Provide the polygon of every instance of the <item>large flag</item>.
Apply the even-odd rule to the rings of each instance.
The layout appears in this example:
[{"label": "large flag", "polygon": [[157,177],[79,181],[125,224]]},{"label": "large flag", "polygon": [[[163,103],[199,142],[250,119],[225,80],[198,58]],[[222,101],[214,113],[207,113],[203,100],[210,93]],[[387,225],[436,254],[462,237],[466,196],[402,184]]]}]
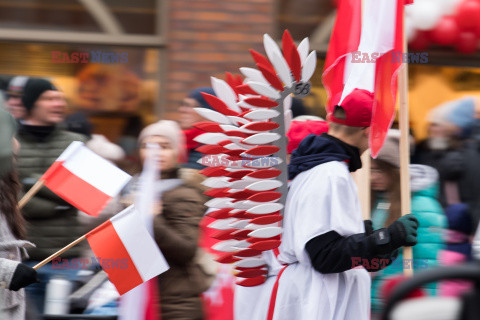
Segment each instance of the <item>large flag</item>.
[{"label": "large flag", "polygon": [[80,210],[92,216],[97,216],[113,197],[114,198],[131,178],[131,176],[121,170],[86,147],[82,142],[74,141],[68,146],[60,156],[41,178],[46,186],[62,198]]},{"label": "large flag", "polygon": [[[154,144],[147,144],[147,155],[143,165],[143,169],[139,178],[139,189],[135,201],[135,205],[145,225],[146,229],[153,238],[153,212],[156,201],[159,201],[156,183],[158,182],[160,177],[159,170],[155,156],[158,146]],[[159,291],[157,283],[157,279],[153,279],[140,285],[121,297],[118,313],[119,320],[147,320],[151,319],[160,320],[160,315],[156,309],[159,303]]]},{"label": "large flag", "polygon": [[97,258],[100,258],[103,270],[107,273],[109,279],[116,287],[120,295],[125,293],[143,283],[168,270],[168,265],[160,250],[146,228],[142,219],[140,218],[133,205],[132,205],[116,215],[95,229],[87,233],[86,237],[91,248]]},{"label": "large flag", "polygon": [[[386,134],[394,119],[397,88],[397,79],[403,59],[403,21],[404,5],[411,1],[401,0],[364,0],[362,9],[362,0],[340,0],[337,18],[331,38],[323,75],[323,82],[329,96],[329,101],[337,95],[341,94],[341,100],[356,88],[365,89],[375,93],[375,99],[371,128],[370,145],[372,156],[376,157],[384,142]],[[328,105],[329,111],[334,106]]]}]

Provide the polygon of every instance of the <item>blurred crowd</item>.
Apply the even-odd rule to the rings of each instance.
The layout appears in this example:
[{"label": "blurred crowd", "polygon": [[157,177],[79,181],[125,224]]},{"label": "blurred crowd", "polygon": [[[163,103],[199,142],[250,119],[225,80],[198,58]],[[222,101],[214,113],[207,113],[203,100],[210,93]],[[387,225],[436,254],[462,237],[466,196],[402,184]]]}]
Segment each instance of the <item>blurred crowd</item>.
[{"label": "blurred crowd", "polygon": [[[206,189],[201,183],[204,177],[197,172],[204,167],[198,162],[202,154],[195,150],[201,145],[194,139],[203,132],[193,126],[196,122],[205,121],[193,108],[211,108],[200,93],[216,94],[211,88],[197,88],[186,96],[178,110],[180,115],[178,122],[162,120],[144,127],[141,120],[134,118],[118,141],[112,142],[97,133],[85,114],[78,112],[67,116],[68,108],[64,93],[45,78],[13,77],[5,90],[4,111],[0,111],[0,286],[0,319],[25,319],[38,319],[49,302],[45,294],[50,280],[61,278],[73,283],[68,310],[73,313],[118,314],[118,298],[113,287],[106,285],[105,276],[98,282],[99,267],[93,264],[84,270],[77,268],[54,268],[52,262],[36,270],[33,266],[133,203],[138,195],[138,184],[143,165],[149,155],[148,145],[157,145],[159,178],[155,186],[156,202],[153,221],[154,238],[170,266],[169,270],[156,278],[150,297],[153,311],[150,318],[175,319],[233,319],[234,276],[230,267],[214,262],[212,231],[206,226],[213,220],[205,215],[207,209],[203,204],[209,199],[203,193]],[[419,220],[418,243],[413,249],[413,259],[408,267],[418,270],[470,261],[472,257],[471,240],[480,219],[480,103],[476,97],[465,97],[434,108],[428,116],[428,137],[422,141],[411,140],[411,212]],[[133,175],[133,179],[97,218],[87,216],[44,187],[19,211],[16,203],[38,180],[69,144],[74,141],[82,141],[93,151]],[[399,130],[392,129],[379,156],[371,162],[371,221],[365,225],[376,230],[387,227],[401,216],[400,199],[400,182]],[[292,152],[308,134],[320,134],[328,130],[328,122],[309,114],[309,110],[295,99],[292,108],[294,119],[288,133],[288,154]],[[387,268],[372,275],[372,316],[382,311],[385,299],[384,284],[404,272],[405,262],[400,252],[397,259]],[[455,296],[468,289],[470,284],[454,282],[430,285],[422,289],[425,295]],[[93,253],[80,243],[62,255],[62,263],[67,266],[75,259],[94,258]]]}]

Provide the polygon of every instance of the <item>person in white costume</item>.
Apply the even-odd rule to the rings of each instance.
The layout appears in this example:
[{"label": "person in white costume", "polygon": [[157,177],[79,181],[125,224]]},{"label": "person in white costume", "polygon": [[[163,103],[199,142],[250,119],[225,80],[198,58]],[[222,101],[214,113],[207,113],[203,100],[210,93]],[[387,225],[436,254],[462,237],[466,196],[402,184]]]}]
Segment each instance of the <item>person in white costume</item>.
[{"label": "person in white costume", "polygon": [[307,136],[293,153],[289,167],[289,177],[292,181],[288,193],[283,224],[282,242],[279,250],[278,261],[285,266],[271,268],[271,276],[261,288],[253,288],[249,293],[243,289],[236,299],[236,319],[271,320],[313,319],[330,320],[368,320],[370,313],[370,277],[367,271],[376,271],[390,264],[400,246],[413,246],[416,242],[418,222],[412,215],[404,215],[387,228],[372,231],[371,224],[363,223],[357,188],[350,173],[361,167],[360,156],[368,147],[373,100],[373,93],[355,88],[328,116],[329,128],[328,134]]}]

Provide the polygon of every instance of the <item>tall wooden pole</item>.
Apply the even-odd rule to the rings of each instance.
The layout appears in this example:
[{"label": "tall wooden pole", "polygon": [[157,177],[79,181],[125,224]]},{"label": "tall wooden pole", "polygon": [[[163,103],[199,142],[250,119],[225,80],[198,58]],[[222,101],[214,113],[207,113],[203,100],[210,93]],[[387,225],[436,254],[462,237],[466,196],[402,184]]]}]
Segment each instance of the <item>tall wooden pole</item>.
[{"label": "tall wooden pole", "polygon": [[[362,210],[362,214],[363,220],[367,220],[371,218],[371,183],[370,185],[371,175],[370,167],[371,165],[371,155],[370,150],[366,150],[361,157],[362,161],[362,168],[354,173],[354,178],[356,182],[358,190],[360,202]],[[362,20],[364,12],[365,1],[361,0],[361,8]]]},{"label": "tall wooden pole", "polygon": [[[409,169],[410,159],[409,123],[408,94],[408,63],[403,63],[399,76],[399,127],[401,132],[400,143],[400,173],[401,195],[401,209],[402,215],[411,214],[411,208],[410,177]],[[403,247],[404,273],[407,277],[413,275],[413,255],[411,247]],[[405,54],[408,51],[407,42],[405,31],[405,24],[404,22],[403,43],[403,49]]]},{"label": "tall wooden pole", "polygon": [[367,220],[371,218],[371,202],[370,204],[371,196],[370,178],[370,174],[371,156],[369,148],[368,150],[364,152],[361,158],[362,160],[362,168],[356,171],[353,175],[355,181],[357,185],[360,202],[362,210],[362,214],[363,220]]}]

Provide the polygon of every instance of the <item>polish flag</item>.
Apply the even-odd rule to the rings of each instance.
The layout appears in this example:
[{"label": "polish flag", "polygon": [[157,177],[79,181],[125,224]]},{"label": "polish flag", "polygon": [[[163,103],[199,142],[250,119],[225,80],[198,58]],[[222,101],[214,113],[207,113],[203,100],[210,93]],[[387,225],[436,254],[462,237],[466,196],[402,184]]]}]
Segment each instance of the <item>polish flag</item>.
[{"label": "polish flag", "polygon": [[[323,82],[329,96],[329,101],[338,94],[341,94],[341,101],[356,88],[368,90],[375,93],[375,100],[371,128],[370,145],[372,156],[376,157],[383,144],[388,130],[394,120],[397,89],[397,79],[402,63],[400,53],[404,52],[403,43],[403,21],[404,5],[413,2],[409,0],[363,0],[363,13],[361,0],[342,0],[339,4],[336,21],[327,54],[323,77]],[[330,112],[333,105],[328,105]]]},{"label": "polish flag", "polygon": [[116,215],[88,233],[86,235],[87,240],[96,257],[101,258],[103,270],[107,273],[109,279],[115,286],[120,295],[122,295],[130,290],[168,270],[169,266],[157,245],[147,230],[141,217],[132,205]]},{"label": "polish flag", "polygon": [[115,197],[131,178],[131,176],[121,170],[86,147],[82,142],[74,141],[69,145],[55,162],[44,174],[41,179],[48,188],[65,200],[80,210],[92,216],[98,216],[103,209],[111,199]]}]

